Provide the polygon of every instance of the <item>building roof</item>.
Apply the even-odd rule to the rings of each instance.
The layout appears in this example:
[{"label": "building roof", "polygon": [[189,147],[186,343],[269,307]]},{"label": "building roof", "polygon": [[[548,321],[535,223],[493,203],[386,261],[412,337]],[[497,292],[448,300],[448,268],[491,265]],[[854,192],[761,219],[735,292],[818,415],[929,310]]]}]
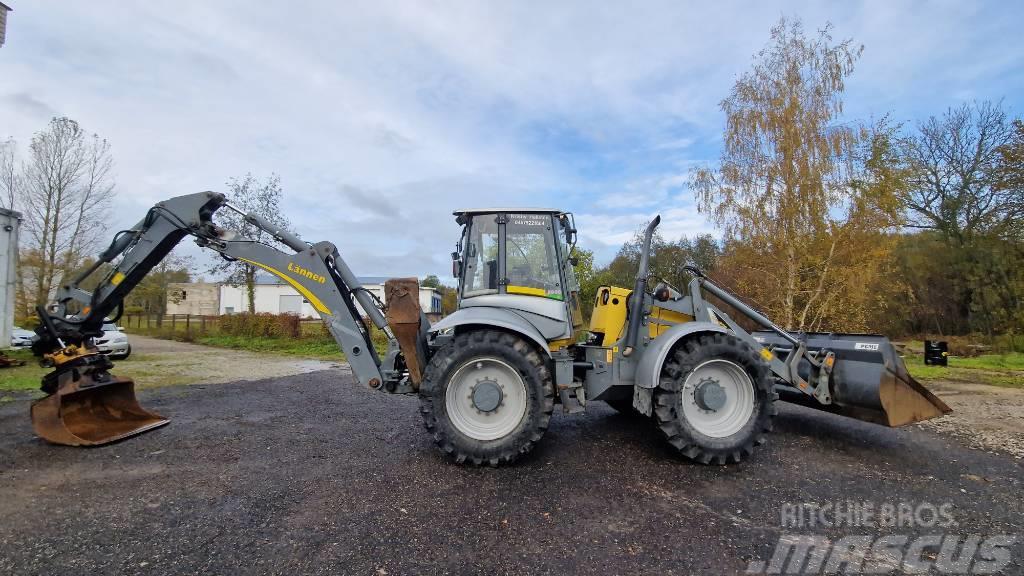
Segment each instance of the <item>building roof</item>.
[{"label": "building roof", "polygon": [[14,10],[2,2],[0,2],[0,8],[1,8],[9,12]]}]

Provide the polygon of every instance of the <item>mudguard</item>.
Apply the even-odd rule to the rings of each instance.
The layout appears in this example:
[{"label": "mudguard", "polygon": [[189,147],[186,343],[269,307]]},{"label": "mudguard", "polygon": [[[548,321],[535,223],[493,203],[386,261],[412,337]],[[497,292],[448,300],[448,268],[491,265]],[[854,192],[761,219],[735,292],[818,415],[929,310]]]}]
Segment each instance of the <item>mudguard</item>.
[{"label": "mudguard", "polygon": [[635,384],[640,387],[651,389],[657,387],[660,379],[661,369],[668,354],[681,339],[696,333],[731,333],[725,327],[709,322],[696,321],[674,325],[656,338],[645,349],[639,361],[636,372]]},{"label": "mudguard", "polygon": [[535,326],[522,316],[506,309],[487,307],[472,307],[459,309],[430,327],[429,334],[435,334],[443,330],[464,326],[476,325],[483,327],[495,327],[517,333],[535,343],[550,357],[550,353],[547,342],[541,333]]}]

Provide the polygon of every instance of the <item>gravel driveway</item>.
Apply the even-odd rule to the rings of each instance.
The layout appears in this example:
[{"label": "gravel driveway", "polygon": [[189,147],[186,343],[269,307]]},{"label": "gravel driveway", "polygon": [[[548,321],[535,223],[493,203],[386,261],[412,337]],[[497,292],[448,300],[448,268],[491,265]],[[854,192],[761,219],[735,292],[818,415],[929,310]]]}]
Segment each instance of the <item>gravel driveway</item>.
[{"label": "gravel driveway", "polygon": [[113,373],[133,378],[139,388],[184,384],[208,384],[255,380],[306,373],[343,366],[345,363],[305,359],[280,355],[265,354],[211,347],[134,335],[130,335],[133,353],[128,360],[115,361]]},{"label": "gravel driveway", "polygon": [[[1024,535],[1024,466],[1010,455],[972,450],[953,437],[917,427],[892,430],[786,405],[776,421],[776,432],[751,461],[726,467],[692,465],[675,458],[648,423],[595,404],[584,416],[557,415],[539,448],[515,466],[498,469],[461,468],[441,460],[421,426],[416,398],[388,396],[359,387],[343,368],[250,382],[207,386],[170,386],[141,391],[143,404],[174,419],[170,426],[108,447],[84,449],[49,446],[32,436],[24,400],[0,405],[0,574],[393,574],[448,573],[736,574],[771,558],[781,537],[809,533],[835,539],[852,533],[885,534],[894,529],[784,526],[786,505],[843,501],[947,505],[957,524],[939,533]],[[1004,574],[1024,574],[1019,536]],[[935,533],[936,528],[917,525],[895,530],[912,538]]]}]

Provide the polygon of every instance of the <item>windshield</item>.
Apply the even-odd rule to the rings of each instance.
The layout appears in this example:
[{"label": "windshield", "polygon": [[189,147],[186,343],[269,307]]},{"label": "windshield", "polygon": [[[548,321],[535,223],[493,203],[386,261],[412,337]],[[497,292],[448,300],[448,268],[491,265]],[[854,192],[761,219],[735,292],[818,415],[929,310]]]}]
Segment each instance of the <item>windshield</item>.
[{"label": "windshield", "polygon": [[116,331],[118,330],[116,326],[112,323],[104,323],[102,326],[102,330],[105,331]]},{"label": "windshield", "polygon": [[498,293],[498,225],[494,214],[484,215],[474,216],[470,224],[469,236],[465,250],[465,281],[463,289],[463,296],[471,296]]},{"label": "windshield", "polygon": [[506,227],[506,269],[508,280],[507,293],[542,296],[562,299],[558,262],[552,218],[550,214],[520,214],[512,213],[509,217]]}]

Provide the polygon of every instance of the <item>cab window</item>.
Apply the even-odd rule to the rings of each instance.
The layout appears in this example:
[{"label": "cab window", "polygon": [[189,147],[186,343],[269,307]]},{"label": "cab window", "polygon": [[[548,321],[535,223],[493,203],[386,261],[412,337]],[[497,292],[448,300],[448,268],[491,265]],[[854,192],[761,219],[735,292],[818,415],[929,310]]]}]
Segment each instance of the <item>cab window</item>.
[{"label": "cab window", "polygon": [[510,213],[507,220],[505,249],[506,257],[507,293],[531,295],[562,299],[563,293],[560,281],[553,220],[550,214]]},{"label": "cab window", "polygon": [[469,297],[485,294],[498,293],[498,225],[494,214],[474,216],[470,224],[465,252],[465,266],[463,296]]}]

